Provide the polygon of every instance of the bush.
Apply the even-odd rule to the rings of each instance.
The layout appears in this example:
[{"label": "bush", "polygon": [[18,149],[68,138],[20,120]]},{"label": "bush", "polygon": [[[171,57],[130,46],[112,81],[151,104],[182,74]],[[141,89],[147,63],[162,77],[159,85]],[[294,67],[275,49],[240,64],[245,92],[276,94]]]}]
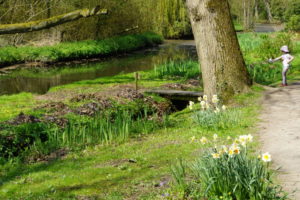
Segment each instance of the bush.
[{"label": "bush", "polygon": [[291,16],[286,25],[286,27],[288,30],[295,31],[300,31],[300,15],[295,15]]},{"label": "bush", "polygon": [[259,47],[258,46],[257,52],[259,56],[261,59],[265,59],[277,57],[279,56],[281,46],[286,45],[287,45],[292,52],[293,48],[293,45],[291,37],[292,37],[291,34],[285,33],[279,33],[274,37],[270,37],[270,36],[265,34],[261,35],[261,37],[263,40]]}]

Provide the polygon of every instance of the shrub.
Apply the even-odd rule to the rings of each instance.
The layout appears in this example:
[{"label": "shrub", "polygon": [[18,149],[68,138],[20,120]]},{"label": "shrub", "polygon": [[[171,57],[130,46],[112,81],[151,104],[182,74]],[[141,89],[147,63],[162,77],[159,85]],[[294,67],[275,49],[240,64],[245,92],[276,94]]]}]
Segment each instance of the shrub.
[{"label": "shrub", "polygon": [[288,30],[295,31],[300,31],[300,15],[292,15],[288,21],[286,25],[286,27]]}]

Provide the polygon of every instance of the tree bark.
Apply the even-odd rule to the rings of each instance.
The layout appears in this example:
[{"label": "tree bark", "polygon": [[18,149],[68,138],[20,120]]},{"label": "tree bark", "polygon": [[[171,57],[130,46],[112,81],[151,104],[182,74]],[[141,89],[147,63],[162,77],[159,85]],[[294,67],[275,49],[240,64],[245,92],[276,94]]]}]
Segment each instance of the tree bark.
[{"label": "tree bark", "polygon": [[44,29],[50,28],[58,25],[77,20],[81,18],[85,18],[97,15],[106,14],[107,14],[107,10],[106,9],[102,9],[98,6],[90,10],[88,9],[84,9],[78,10],[68,13],[56,16],[46,19],[35,21],[28,22],[24,23],[14,24],[4,24],[0,25],[0,35],[5,34],[23,33],[37,31]]},{"label": "tree bark", "polygon": [[269,0],[264,0],[264,3],[266,7],[266,9],[268,16],[268,21],[271,23],[273,21],[273,17],[271,11],[270,3]]},{"label": "tree bark", "polygon": [[259,0],[255,0],[255,19],[258,20],[259,18],[259,11],[258,10]]},{"label": "tree bark", "polygon": [[228,1],[226,0],[187,0],[187,6],[189,10],[190,18],[195,39],[197,51],[201,68],[204,87],[204,93],[210,97],[215,94],[218,94],[222,99],[225,102],[236,94],[248,91],[251,83],[239,45],[233,23],[231,18]]}]

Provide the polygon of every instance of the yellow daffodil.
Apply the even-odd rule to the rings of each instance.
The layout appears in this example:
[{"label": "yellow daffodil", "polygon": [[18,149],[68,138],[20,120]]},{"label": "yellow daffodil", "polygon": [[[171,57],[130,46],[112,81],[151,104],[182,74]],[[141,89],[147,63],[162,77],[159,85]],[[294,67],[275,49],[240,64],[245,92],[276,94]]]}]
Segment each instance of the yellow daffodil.
[{"label": "yellow daffodil", "polygon": [[203,100],[205,101],[209,100],[208,99],[207,95],[203,95]]},{"label": "yellow daffodil", "polygon": [[202,97],[198,97],[198,101],[201,102],[202,101]]}]

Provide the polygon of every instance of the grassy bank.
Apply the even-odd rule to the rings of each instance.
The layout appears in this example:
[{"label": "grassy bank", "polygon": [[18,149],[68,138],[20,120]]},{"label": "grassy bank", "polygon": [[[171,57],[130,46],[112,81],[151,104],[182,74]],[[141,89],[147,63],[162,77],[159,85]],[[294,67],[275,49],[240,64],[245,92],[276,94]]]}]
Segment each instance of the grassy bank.
[{"label": "grassy bank", "polygon": [[191,142],[191,137],[210,137],[217,132],[219,138],[235,137],[240,134],[246,134],[252,131],[256,121],[258,106],[254,101],[259,95],[256,91],[246,95],[237,97],[235,103],[239,105],[235,108],[239,113],[239,122],[225,128],[219,127],[213,128],[200,126],[194,119],[195,112],[188,109],[171,115],[170,118],[174,127],[167,127],[163,129],[155,131],[149,135],[136,138],[119,145],[98,145],[90,147],[83,151],[71,153],[58,159],[48,162],[39,162],[32,164],[25,165],[20,163],[9,163],[1,166],[1,184],[0,197],[6,199],[76,199],[80,198],[85,199],[158,199],[163,198],[163,194],[172,194],[171,198],[181,198],[181,194],[175,189],[169,188],[173,184],[169,166],[176,163],[176,159],[180,158],[188,160],[193,160],[195,156],[205,148],[197,142]]},{"label": "grassy bank", "polygon": [[162,43],[162,37],[154,33],[144,33],[142,34],[129,35],[123,36],[119,36],[103,40],[95,40],[75,42],[62,43],[52,46],[35,47],[31,46],[13,47],[7,47],[1,48],[0,53],[0,66],[5,66],[14,64],[18,63],[33,62],[53,62],[71,60],[85,58],[98,57],[102,57],[110,55],[114,55],[120,53],[124,53],[143,48],[150,47]]}]

